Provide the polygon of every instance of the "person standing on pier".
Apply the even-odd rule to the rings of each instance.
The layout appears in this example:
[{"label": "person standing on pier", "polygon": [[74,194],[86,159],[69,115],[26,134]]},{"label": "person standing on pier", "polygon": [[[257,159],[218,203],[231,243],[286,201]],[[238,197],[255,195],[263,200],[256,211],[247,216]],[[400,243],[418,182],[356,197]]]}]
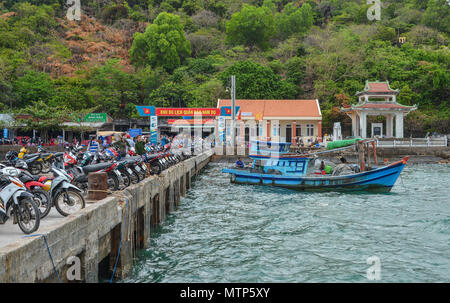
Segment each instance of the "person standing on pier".
[{"label": "person standing on pier", "polygon": [[139,134],[136,138],[135,148],[136,152],[138,155],[142,155],[145,154],[145,143],[140,135]]}]

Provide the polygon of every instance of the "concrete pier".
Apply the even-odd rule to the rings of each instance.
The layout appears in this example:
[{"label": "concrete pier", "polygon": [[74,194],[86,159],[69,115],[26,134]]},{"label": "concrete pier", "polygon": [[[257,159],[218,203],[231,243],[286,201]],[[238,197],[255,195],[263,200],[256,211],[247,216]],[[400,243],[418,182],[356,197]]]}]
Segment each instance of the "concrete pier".
[{"label": "concrete pier", "polygon": [[140,182],[94,203],[87,203],[86,208],[75,214],[61,219],[50,225],[43,224],[33,237],[20,237],[15,241],[0,247],[0,283],[15,282],[90,282],[98,282],[101,277],[107,278],[111,276],[120,248],[120,252],[115,273],[115,278],[125,278],[132,267],[134,257],[137,250],[146,247],[151,236],[150,232],[151,227],[163,223],[168,213],[177,209],[180,201],[180,196],[184,196],[191,185],[191,180],[211,160],[212,151],[195,156],[169,168],[162,172],[160,176],[151,176]]}]

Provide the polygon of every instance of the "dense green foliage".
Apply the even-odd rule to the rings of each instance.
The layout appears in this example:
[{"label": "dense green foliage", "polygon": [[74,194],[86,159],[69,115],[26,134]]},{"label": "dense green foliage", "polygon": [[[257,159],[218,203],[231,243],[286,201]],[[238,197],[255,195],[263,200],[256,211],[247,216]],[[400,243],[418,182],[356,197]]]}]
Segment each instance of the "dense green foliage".
[{"label": "dense green foliage", "polygon": [[163,67],[170,71],[179,66],[184,58],[190,55],[190,43],[185,39],[183,27],[178,16],[162,12],[155,20],[153,24],[149,25],[144,34],[138,33],[135,34],[133,44],[130,51],[131,60],[139,66],[144,66],[148,64],[154,67],[159,66]]},{"label": "dense green foliage", "polygon": [[[81,0],[82,12],[101,21],[106,29],[111,33],[130,24],[139,24],[140,32],[130,32],[129,54],[107,57],[104,63],[90,62],[69,43],[77,38],[88,44],[94,38],[77,36],[66,37],[67,25],[62,24],[67,10],[66,0],[2,0],[0,4],[0,111],[14,111],[31,112],[44,103],[45,107],[41,112],[62,109],[78,112],[88,109],[107,112],[114,117],[137,117],[134,105],[145,104],[160,106],[215,106],[218,98],[231,98],[226,88],[230,86],[229,77],[236,74],[237,98],[265,99],[318,98],[321,104],[325,131],[336,121],[350,121],[337,110],[341,105],[356,102],[355,92],[363,88],[366,80],[389,80],[392,88],[400,89],[399,102],[407,105],[418,104],[419,110],[407,116],[406,127],[419,136],[429,131],[449,132],[450,111],[449,96],[450,79],[448,42],[450,31],[450,6],[447,0],[382,0],[381,21],[368,21],[367,16],[368,5],[365,0],[302,0],[293,2],[282,0],[120,0],[111,1]],[[53,62],[67,63],[73,62],[74,74],[52,73],[45,67],[50,57]],[[124,67],[123,62],[131,62],[133,71]],[[103,37],[105,29],[98,29],[95,35]],[[399,37],[406,37],[406,43],[399,43]]]},{"label": "dense green foliage", "polygon": [[275,25],[273,16],[271,10],[267,7],[263,6],[261,7],[257,7],[244,4],[241,11],[232,15],[231,20],[227,22],[226,26],[227,42],[234,45],[243,44],[252,46],[255,45],[265,49],[268,46],[270,38],[272,37],[275,31]]}]

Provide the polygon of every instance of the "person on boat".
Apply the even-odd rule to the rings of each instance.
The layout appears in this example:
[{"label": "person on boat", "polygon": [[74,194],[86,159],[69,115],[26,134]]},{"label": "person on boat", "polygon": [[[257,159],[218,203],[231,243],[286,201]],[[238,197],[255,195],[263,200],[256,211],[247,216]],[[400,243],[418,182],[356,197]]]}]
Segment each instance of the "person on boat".
[{"label": "person on boat", "polygon": [[240,157],[239,157],[237,161],[236,162],[236,166],[239,168],[244,168],[244,164]]},{"label": "person on boat", "polygon": [[329,174],[331,174],[333,169],[332,166],[328,165],[325,165],[324,161],[321,161],[321,165],[320,165],[319,169],[322,175]]},{"label": "person on boat", "polygon": [[354,172],[351,167],[347,162],[347,160],[342,156],[340,159],[341,163],[337,165],[333,171],[333,175],[344,175],[353,174]]}]

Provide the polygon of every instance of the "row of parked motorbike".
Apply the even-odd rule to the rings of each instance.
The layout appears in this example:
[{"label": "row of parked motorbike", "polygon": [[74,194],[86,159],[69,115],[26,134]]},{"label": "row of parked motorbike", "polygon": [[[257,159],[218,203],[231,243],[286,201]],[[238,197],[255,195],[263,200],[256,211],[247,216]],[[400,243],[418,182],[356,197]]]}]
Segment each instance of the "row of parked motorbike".
[{"label": "row of parked motorbike", "polygon": [[[94,172],[105,172],[107,176],[108,192],[124,189],[132,184],[137,184],[150,174],[160,174],[163,170],[191,156],[185,152],[171,152],[169,144],[165,146],[146,146],[146,154],[139,156],[131,149],[125,157],[121,157],[115,148],[111,147],[101,151],[92,152],[86,151],[80,146],[67,147],[65,152],[50,153],[41,148],[34,154],[27,154],[26,148],[19,151],[10,151],[6,154],[4,163],[0,165],[0,224],[4,224],[9,218],[13,218],[13,223],[18,225],[24,233],[29,234],[38,230],[41,219],[48,215],[53,205],[62,216],[67,216],[76,212],[85,207],[85,197],[88,191],[88,174]],[[53,176],[42,176],[38,174],[52,172]],[[150,170],[146,166],[149,162]]]}]

